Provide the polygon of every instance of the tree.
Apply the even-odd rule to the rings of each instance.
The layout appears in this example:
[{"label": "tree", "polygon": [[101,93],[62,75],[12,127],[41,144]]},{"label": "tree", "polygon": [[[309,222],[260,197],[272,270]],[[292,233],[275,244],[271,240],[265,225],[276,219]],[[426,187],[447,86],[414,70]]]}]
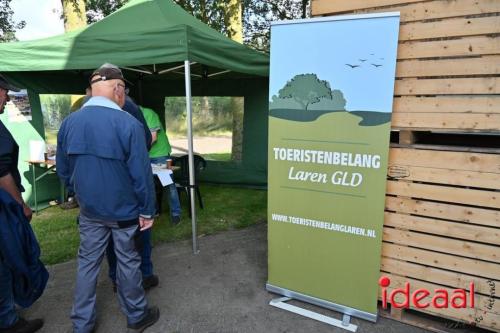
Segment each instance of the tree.
[{"label": "tree", "polygon": [[112,13],[120,8],[130,0],[85,0],[85,5],[87,9],[86,15],[87,19],[87,23],[90,24],[100,20],[105,17]]},{"label": "tree", "polygon": [[86,21],[84,13],[85,13],[85,0],[61,0],[63,11],[63,16],[66,33],[67,32],[86,26]]},{"label": "tree", "polygon": [[296,76],[286,83],[286,84],[283,88],[279,90],[278,95],[279,99],[292,99],[298,103],[306,110],[310,104],[320,102],[320,100],[324,98],[332,100],[332,92],[328,81],[319,79],[316,74],[301,74]]},{"label": "tree", "polygon": [[11,0],[0,0],[0,42],[14,41],[17,40],[15,36],[15,31],[25,27],[26,23],[25,21],[15,22],[12,17],[14,11],[10,7]]},{"label": "tree", "polygon": [[277,21],[305,18],[310,17],[310,0],[243,0],[244,40],[245,44],[249,45],[258,50],[269,52],[270,34],[270,22]]}]

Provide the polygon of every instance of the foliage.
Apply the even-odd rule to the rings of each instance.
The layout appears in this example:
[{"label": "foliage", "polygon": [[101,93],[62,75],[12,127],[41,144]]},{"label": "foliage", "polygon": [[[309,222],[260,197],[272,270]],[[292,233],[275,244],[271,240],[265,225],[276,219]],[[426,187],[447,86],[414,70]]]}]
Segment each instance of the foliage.
[{"label": "foliage", "polygon": [[[205,208],[197,210],[198,226],[198,235],[207,235],[236,228],[241,228],[264,222],[267,214],[267,192],[262,190],[254,190],[229,187],[201,185],[201,187]],[[76,219],[79,209],[62,210],[58,207],[51,207],[33,216],[32,226],[40,244],[42,257],[42,261],[46,264],[55,264],[76,258],[79,242],[78,230]],[[191,222],[188,215],[188,210],[185,196],[180,197],[183,210],[182,222],[175,227],[170,223],[168,217],[168,200],[164,194],[164,211],[156,221],[153,231],[153,240],[155,244],[191,238]]]},{"label": "foliage", "polygon": [[123,5],[130,0],[85,0],[86,13],[87,19],[87,23],[90,24],[100,20],[105,17],[112,13],[123,6]]},{"label": "foliage", "polygon": [[230,26],[229,19],[238,9],[235,4],[231,5],[229,1],[225,0],[174,0],[174,2],[181,6],[184,10],[203,22],[207,24],[214,29],[230,37],[237,32],[231,30]]},{"label": "foliage", "polygon": [[[192,97],[193,126],[196,132],[195,135],[219,134],[232,131],[233,109],[232,97],[216,96],[214,97]],[[177,136],[180,134],[185,135],[186,131],[186,114],[185,97],[167,97],[165,100],[165,114],[166,128],[169,135]],[[239,104],[242,108],[242,103]]]},{"label": "foliage", "polygon": [[249,45],[258,50],[269,52],[270,38],[270,25],[272,21],[278,21],[305,18],[310,17],[310,0],[243,0],[244,43]]},{"label": "foliage", "polygon": [[14,11],[10,7],[11,0],[0,0],[0,42],[14,41],[16,40],[15,35],[16,30],[21,29],[25,27],[26,21],[14,22],[12,16]]},{"label": "foliage", "polygon": [[51,130],[58,130],[64,118],[70,113],[71,107],[71,97],[68,95],[55,95],[52,94],[48,95],[40,95],[40,99],[45,128]]}]

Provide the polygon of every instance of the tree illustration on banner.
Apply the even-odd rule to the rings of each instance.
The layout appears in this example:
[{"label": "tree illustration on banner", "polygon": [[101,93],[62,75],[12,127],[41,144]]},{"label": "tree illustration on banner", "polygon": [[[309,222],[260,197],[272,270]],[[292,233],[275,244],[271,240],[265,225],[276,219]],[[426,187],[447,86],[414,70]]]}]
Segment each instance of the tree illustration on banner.
[{"label": "tree illustration on banner", "polygon": [[340,90],[332,90],[329,81],[319,79],[316,74],[300,74],[295,76],[285,84],[283,88],[279,90],[278,95],[272,96],[272,100],[270,106],[271,109],[286,109],[309,110],[345,110],[346,100]]}]

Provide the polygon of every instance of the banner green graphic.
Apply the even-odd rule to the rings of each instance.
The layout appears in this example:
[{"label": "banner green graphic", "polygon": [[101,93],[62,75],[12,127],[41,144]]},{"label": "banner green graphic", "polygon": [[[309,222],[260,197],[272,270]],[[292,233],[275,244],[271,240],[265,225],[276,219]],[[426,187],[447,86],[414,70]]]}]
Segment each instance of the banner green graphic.
[{"label": "banner green graphic", "polygon": [[399,14],[390,13],[303,20],[273,24],[271,32],[271,54],[268,171],[268,290],[290,296],[301,295],[323,301],[328,306],[365,319],[376,320],[377,300],[389,141],[399,23]]}]

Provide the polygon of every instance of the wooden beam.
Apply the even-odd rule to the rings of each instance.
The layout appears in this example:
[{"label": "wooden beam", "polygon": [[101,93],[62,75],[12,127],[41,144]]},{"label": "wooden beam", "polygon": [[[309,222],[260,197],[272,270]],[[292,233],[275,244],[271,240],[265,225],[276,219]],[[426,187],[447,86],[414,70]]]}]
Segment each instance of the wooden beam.
[{"label": "wooden beam", "polygon": [[448,113],[405,113],[400,112],[392,114],[391,127],[398,129],[411,129],[415,130],[422,129],[454,129],[463,131],[468,130],[500,131],[500,114],[470,114]]},{"label": "wooden beam", "polygon": [[362,9],[385,6],[392,5],[398,5],[404,3],[411,3],[422,2],[422,0],[364,0],[336,1],[328,0],[330,1],[320,0],[311,0],[311,11],[313,16],[329,13],[338,13]]},{"label": "wooden beam", "polygon": [[[438,283],[432,283],[402,276],[396,272],[391,273],[381,273],[380,276],[385,276],[390,278],[390,289],[404,288],[407,281],[410,285],[410,294],[416,290],[424,288],[428,290],[432,293],[436,289],[446,290],[450,296],[452,295],[455,288],[446,287]],[[489,312],[498,315],[500,314],[500,300],[494,295],[478,295],[476,292],[476,288],[474,288],[475,299],[474,302],[475,308],[480,310]],[[470,297],[470,285],[466,285],[465,289],[466,291],[467,297]],[[433,295],[429,295],[428,297],[423,299],[423,301],[430,301]],[[476,281],[472,278],[468,283]],[[493,299],[493,303],[489,301]]]},{"label": "wooden beam", "polygon": [[[384,226],[388,226],[398,228],[421,232],[448,237],[461,239],[495,245],[500,245],[500,229],[447,221],[396,213],[389,212],[385,212],[384,219]],[[500,253],[500,248],[495,251]]]},{"label": "wooden beam", "polygon": [[409,181],[417,181],[429,183],[442,184],[447,185],[466,186],[496,190],[500,188],[500,174],[496,173],[465,171],[448,168],[444,165],[440,168],[436,168],[420,167],[402,164],[393,164],[388,165],[388,176],[392,179],[401,179]]},{"label": "wooden beam", "polygon": [[496,77],[489,78],[463,78],[441,79],[406,79],[396,80],[395,89],[395,95],[442,95],[467,94],[474,95],[479,94],[483,95],[492,94],[500,94],[500,78]]},{"label": "wooden beam", "polygon": [[483,0],[479,1],[475,0],[444,0],[442,1],[430,1],[399,6],[394,6],[376,9],[369,9],[357,11],[361,13],[368,12],[399,11],[401,16],[401,22],[408,22],[426,20],[447,18],[495,13],[500,11],[497,0]]},{"label": "wooden beam", "polygon": [[[469,289],[469,282],[473,280],[475,283],[475,292],[485,295],[491,295],[491,280],[467,274],[454,272],[428,266],[390,258],[384,256],[381,261],[381,270],[385,272],[389,272],[404,276],[427,281],[433,283],[447,286],[453,288]],[[500,281],[493,280],[497,285]]]},{"label": "wooden beam", "polygon": [[387,181],[387,193],[393,195],[417,198],[421,199],[434,200],[444,202],[456,203],[500,209],[500,192],[478,190],[472,189],[438,185],[421,184],[402,181]]},{"label": "wooden beam", "polygon": [[495,114],[500,114],[500,96],[445,96],[425,97],[404,96],[394,98],[393,103],[393,115],[397,113],[472,113]]},{"label": "wooden beam", "polygon": [[407,261],[414,263],[426,265],[455,272],[478,276],[489,279],[497,279],[500,275],[500,265],[494,263],[447,254],[440,253],[432,251],[414,248],[383,242],[382,249],[382,256]]},{"label": "wooden beam", "polygon": [[396,77],[402,78],[407,77],[420,77],[443,76],[454,76],[477,75],[487,75],[500,74],[500,55],[496,55],[492,56],[487,56],[471,58],[453,59],[425,60],[403,60],[397,62],[396,73]]},{"label": "wooden beam", "polygon": [[485,36],[474,36],[470,37],[465,37],[458,39],[439,41],[417,41],[400,43],[398,47],[398,51],[397,55],[398,59],[410,59],[421,58],[440,57],[463,56],[488,55],[500,54],[500,37],[496,36],[491,37]]},{"label": "wooden beam", "polygon": [[386,196],[385,209],[387,210],[409,214],[414,214],[422,216],[458,221],[460,222],[500,228],[500,212],[496,210],[464,206],[453,204],[440,203],[431,201],[397,197]]},{"label": "wooden beam", "polygon": [[388,227],[384,227],[383,232],[383,240],[387,242],[428,250],[481,260],[492,262],[499,264],[500,262],[500,250],[499,246],[482,244],[468,241],[454,239],[440,236],[428,235],[417,232],[401,230]]},{"label": "wooden beam", "polygon": [[465,18],[453,18],[430,22],[416,22],[400,25],[399,39],[401,41],[427,39],[447,37],[456,37],[480,35],[500,33],[500,19],[496,16],[489,17]]},{"label": "wooden beam", "polygon": [[447,168],[457,170],[494,173],[500,174],[500,155],[492,154],[471,153],[444,151],[427,150],[421,149],[399,148],[391,148],[389,156],[389,164],[406,165],[435,168]]}]

